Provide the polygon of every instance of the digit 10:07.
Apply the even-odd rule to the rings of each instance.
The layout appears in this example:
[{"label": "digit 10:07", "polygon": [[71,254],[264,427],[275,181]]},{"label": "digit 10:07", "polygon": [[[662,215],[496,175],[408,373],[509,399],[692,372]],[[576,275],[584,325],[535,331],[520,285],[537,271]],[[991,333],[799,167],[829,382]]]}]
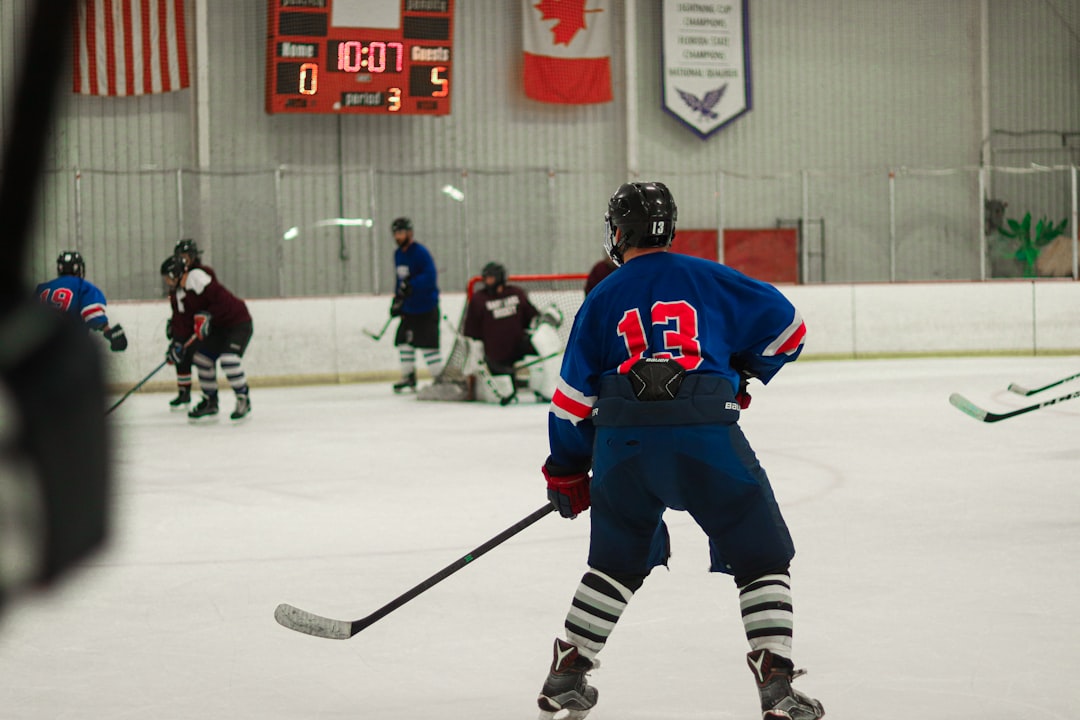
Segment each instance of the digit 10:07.
[{"label": "digit 10:07", "polygon": [[403,61],[404,47],[402,42],[383,42],[379,41],[371,42],[366,46],[358,41],[345,41],[338,44],[337,70],[348,72],[357,72],[366,71],[372,73],[381,73],[386,71],[388,48],[393,51],[395,72],[401,72],[403,68]]}]

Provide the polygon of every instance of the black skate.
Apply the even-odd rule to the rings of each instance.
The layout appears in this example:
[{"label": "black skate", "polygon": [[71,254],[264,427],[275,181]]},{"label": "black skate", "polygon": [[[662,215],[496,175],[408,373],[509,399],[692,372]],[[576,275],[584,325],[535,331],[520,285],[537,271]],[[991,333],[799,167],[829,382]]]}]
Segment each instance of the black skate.
[{"label": "black skate", "polygon": [[760,694],[763,720],[817,720],[825,715],[822,704],[818,701],[792,689],[791,684],[792,680],[806,672],[802,670],[794,670],[789,662],[767,650],[758,650],[748,653],[747,660],[752,671]]},{"label": "black skate", "polygon": [[213,395],[205,395],[198,405],[188,413],[189,419],[193,421],[204,421],[216,419],[219,410],[218,403],[218,399],[216,393]]},{"label": "black skate", "polygon": [[191,387],[180,387],[178,390],[178,395],[173,399],[169,401],[170,410],[177,411],[182,410],[186,410],[186,406],[190,404],[191,398]]},{"label": "black skate", "polygon": [[538,704],[540,711],[539,720],[552,720],[558,712],[562,720],[582,720],[596,704],[598,697],[598,690],[587,683],[586,674],[599,665],[578,654],[577,647],[560,639],[556,639],[554,645],[554,657],[550,671],[538,698]]},{"label": "black skate", "polygon": [[396,393],[400,393],[407,390],[416,390],[416,374],[414,370],[404,375],[401,380],[393,384],[393,391]]},{"label": "black skate", "polygon": [[246,391],[236,393],[236,406],[229,419],[235,420],[240,420],[246,417],[251,412],[251,405],[249,393]]}]

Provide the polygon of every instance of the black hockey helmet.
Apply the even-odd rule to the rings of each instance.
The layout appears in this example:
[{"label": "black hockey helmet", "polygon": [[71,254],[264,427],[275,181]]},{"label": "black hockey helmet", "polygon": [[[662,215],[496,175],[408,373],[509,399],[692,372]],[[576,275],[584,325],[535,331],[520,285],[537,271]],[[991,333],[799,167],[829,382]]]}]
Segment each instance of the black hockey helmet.
[{"label": "black hockey helmet", "polygon": [[196,242],[190,238],[185,238],[177,242],[174,249],[174,255],[178,257],[182,255],[189,255],[192,265],[197,265],[201,258],[201,252],[198,247]]},{"label": "black hockey helmet", "polygon": [[57,258],[57,272],[59,276],[68,275],[73,275],[81,278],[85,276],[85,263],[81,254],[77,251],[62,251]]},{"label": "black hockey helmet", "polygon": [[[607,237],[604,248],[616,265],[622,265],[624,253],[627,247],[649,248],[669,246],[673,240],[677,215],[677,206],[667,186],[659,182],[625,183],[618,188],[609,200],[605,221],[607,228]],[[617,241],[616,230],[621,231]]]},{"label": "black hockey helmet", "polygon": [[179,279],[185,271],[185,265],[183,261],[179,256],[174,254],[169,256],[162,262],[160,274],[173,279]]},{"label": "black hockey helmet", "polygon": [[399,217],[392,221],[391,228],[392,233],[395,233],[399,231],[413,231],[413,222],[407,217]]},{"label": "black hockey helmet", "polygon": [[504,266],[496,262],[489,262],[482,268],[481,275],[483,278],[494,277],[495,280],[494,287],[505,286],[507,278],[507,270]]}]

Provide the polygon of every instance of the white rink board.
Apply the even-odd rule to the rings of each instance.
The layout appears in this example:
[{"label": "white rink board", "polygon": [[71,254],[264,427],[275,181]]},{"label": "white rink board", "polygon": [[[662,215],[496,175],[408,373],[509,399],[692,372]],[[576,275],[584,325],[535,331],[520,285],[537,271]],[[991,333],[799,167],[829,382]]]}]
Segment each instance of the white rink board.
[{"label": "white rink board", "polygon": [[[1000,353],[1006,354],[1080,351],[1080,282],[1042,280],[977,283],[914,283],[843,285],[779,286],[801,312],[808,326],[805,357],[862,357],[884,355]],[[338,296],[317,298],[247,300],[254,320],[254,336],[244,361],[247,372],[255,381],[336,382],[393,375],[398,369],[397,353],[392,343],[396,320],[378,343],[363,334],[361,328],[380,329],[388,317],[390,296]],[[167,344],[163,331],[170,311],[166,300],[150,303],[116,303],[108,306],[110,321],[122,323],[131,342],[126,353],[109,354],[111,383],[130,387],[162,361]],[[443,293],[441,310],[456,326],[464,305],[463,293]],[[443,353],[448,353],[454,337],[443,325],[442,339]]]}]

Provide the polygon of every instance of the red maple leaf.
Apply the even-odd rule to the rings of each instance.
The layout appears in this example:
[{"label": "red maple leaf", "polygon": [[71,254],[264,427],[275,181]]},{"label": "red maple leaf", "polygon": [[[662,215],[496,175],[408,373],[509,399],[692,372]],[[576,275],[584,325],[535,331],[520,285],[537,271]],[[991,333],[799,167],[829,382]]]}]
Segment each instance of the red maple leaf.
[{"label": "red maple leaf", "polygon": [[554,44],[560,44],[569,45],[577,32],[586,29],[585,12],[601,12],[601,10],[585,10],[586,0],[541,0],[534,7],[541,12],[542,20],[557,20],[551,30],[554,36]]}]

